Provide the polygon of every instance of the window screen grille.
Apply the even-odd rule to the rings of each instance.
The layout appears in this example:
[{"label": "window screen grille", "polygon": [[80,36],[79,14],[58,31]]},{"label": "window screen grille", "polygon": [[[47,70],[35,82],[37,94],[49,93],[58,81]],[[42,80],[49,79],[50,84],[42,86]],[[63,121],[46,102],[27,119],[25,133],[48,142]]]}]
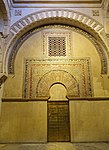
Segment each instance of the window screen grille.
[{"label": "window screen grille", "polygon": [[66,38],[64,37],[48,37],[48,55],[51,56],[66,56]]}]

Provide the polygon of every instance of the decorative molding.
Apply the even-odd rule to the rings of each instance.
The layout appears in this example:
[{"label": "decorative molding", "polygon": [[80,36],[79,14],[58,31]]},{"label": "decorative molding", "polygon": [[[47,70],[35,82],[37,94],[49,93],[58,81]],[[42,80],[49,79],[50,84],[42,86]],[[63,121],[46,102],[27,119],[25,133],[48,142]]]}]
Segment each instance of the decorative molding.
[{"label": "decorative molding", "polygon": [[99,10],[92,10],[93,17],[94,16],[99,16]]},{"label": "decorative molding", "polygon": [[70,99],[73,97],[91,97],[93,94],[91,84],[90,65],[89,58],[76,58],[72,59],[68,59],[64,60],[60,59],[54,60],[48,59],[43,60],[31,59],[27,59],[25,60],[24,85],[24,98],[34,98],[38,97],[40,99],[48,99],[49,97],[49,93],[50,87],[54,84],[58,83],[62,84],[66,87],[67,93],[67,98]]},{"label": "decorative molding", "polygon": [[[39,81],[37,85],[36,92],[36,96],[39,97],[49,97],[49,93],[50,87],[54,84],[59,83],[64,85],[67,91],[67,98],[75,97],[79,97],[80,96],[79,93],[79,83],[77,83],[76,79],[69,73],[67,71],[63,70],[54,70],[50,71],[44,74]],[[61,65],[59,65],[60,67],[61,69]]]},{"label": "decorative molding", "polygon": [[107,74],[108,70],[108,64],[106,55],[102,47],[97,41],[96,39],[86,32],[78,28],[71,27],[67,26],[57,25],[53,25],[51,26],[47,26],[40,28],[36,29],[38,28],[32,30],[23,36],[21,37],[23,38],[18,39],[15,45],[14,45],[8,60],[8,73],[13,74],[14,72],[14,63],[16,55],[19,49],[19,48],[25,40],[33,34],[39,31],[41,31],[41,29],[52,28],[63,28],[71,30],[77,32],[81,34],[90,40],[95,47],[99,55],[101,62],[101,74]]},{"label": "decorative molding", "polygon": [[15,10],[15,16],[22,16],[22,10]]},{"label": "decorative molding", "polygon": [[66,10],[62,9],[63,10],[55,9],[54,10],[50,10],[40,11],[33,13],[24,17],[12,25],[11,28],[10,32],[13,33],[13,37],[14,36],[20,32],[21,30],[25,29],[25,26],[27,29],[27,25],[28,26],[44,19],[53,18],[56,19],[56,18],[60,18],[71,19],[69,20],[80,22],[78,23],[83,24],[89,27],[96,32],[99,33],[104,29],[102,25],[92,18],[81,13],[70,10]]},{"label": "decorative molding", "polygon": [[56,1],[52,0],[54,1],[48,0],[39,0],[41,1],[37,0],[30,0],[32,1],[28,0],[21,0],[23,1],[19,0],[12,0],[13,4],[31,4],[44,3],[48,3],[46,4],[51,3],[59,3],[57,4],[61,3],[65,3],[66,5],[66,3],[77,4],[102,4],[100,3],[104,0],[86,0],[88,1],[84,0],[67,0],[69,1],[61,0]]},{"label": "decorative molding", "polygon": [[[51,24],[55,23],[60,24],[60,23],[74,27],[75,26],[87,32],[95,37],[96,40],[102,45],[102,49],[107,53],[108,53],[108,48],[109,46],[106,34],[105,33],[103,25],[102,25],[97,21],[90,17],[81,13],[73,11],[69,9],[68,10],[64,9],[51,9],[53,10],[48,10],[38,11],[24,17],[15,23],[11,26],[10,31],[9,40],[5,55],[4,54],[3,70],[8,73],[8,67],[9,60],[12,56],[13,50],[18,41],[20,42],[21,41],[20,37],[21,38],[25,36],[25,34],[29,34],[33,28],[36,28],[47,24]],[[9,72],[13,72],[14,71],[9,71]]]},{"label": "decorative molding", "polygon": [[[81,100],[86,101],[92,101],[95,102],[93,101],[98,102],[96,101],[100,102],[109,101],[109,97],[74,97],[68,100],[73,101],[83,101]],[[5,102],[3,103],[8,102],[23,102],[21,103],[29,102],[34,101],[32,102],[39,101],[39,98],[37,97],[32,99],[20,98],[16,99],[18,98],[8,98],[2,97],[2,102]],[[40,99],[40,101],[45,101],[45,99],[43,100],[44,99]],[[48,100],[47,98],[46,100]]]}]

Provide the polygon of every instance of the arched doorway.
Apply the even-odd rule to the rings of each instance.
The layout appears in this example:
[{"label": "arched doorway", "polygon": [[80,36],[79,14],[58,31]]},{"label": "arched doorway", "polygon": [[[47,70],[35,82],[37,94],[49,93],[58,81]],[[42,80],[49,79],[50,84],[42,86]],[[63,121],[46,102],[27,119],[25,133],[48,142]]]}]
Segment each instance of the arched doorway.
[{"label": "arched doorway", "polygon": [[70,131],[69,114],[69,102],[67,98],[66,97],[67,93],[66,89],[63,84],[58,83],[53,85],[52,86],[50,89],[50,96],[51,96],[47,103],[47,112],[48,120],[47,124],[48,122],[47,128],[48,134],[47,138],[48,136],[48,142],[61,142],[59,141],[69,142],[70,140]]}]

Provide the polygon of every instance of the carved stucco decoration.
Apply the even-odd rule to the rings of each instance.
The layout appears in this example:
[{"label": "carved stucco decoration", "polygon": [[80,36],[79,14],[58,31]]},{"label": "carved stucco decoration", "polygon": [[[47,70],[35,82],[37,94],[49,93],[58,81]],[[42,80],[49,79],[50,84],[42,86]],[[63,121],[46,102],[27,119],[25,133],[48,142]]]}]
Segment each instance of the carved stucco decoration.
[{"label": "carved stucco decoration", "polygon": [[[39,99],[43,99],[43,96],[41,95],[45,95],[44,98],[44,100],[46,96],[48,100],[49,95],[48,93],[50,86],[51,86],[56,83],[60,83],[64,85],[69,91],[67,95],[70,95],[68,96],[70,99],[70,96],[79,97],[92,97],[93,95],[93,91],[91,81],[92,81],[91,77],[90,66],[90,60],[89,58],[85,58],[81,57],[83,58],[64,59],[45,59],[27,58],[24,62],[24,74],[23,93],[23,98],[32,99],[36,98]],[[72,92],[71,90],[73,90],[73,94]],[[79,86],[77,85],[78,83],[79,85]]]},{"label": "carved stucco decoration", "polygon": [[89,33],[94,37],[95,37],[98,42],[102,44],[103,50],[107,52],[108,50],[108,45],[107,38],[105,33],[104,28],[101,24],[92,18],[88,16],[78,12],[68,9],[51,9],[53,10],[48,10],[38,11],[24,17],[12,25],[10,30],[9,41],[6,52],[4,56],[3,68],[4,72],[10,73],[8,71],[8,64],[10,60],[9,60],[13,52],[14,54],[12,55],[16,55],[16,52],[14,52],[16,46],[15,46],[19,39],[20,43],[21,41],[20,37],[23,37],[25,33],[26,33],[32,29],[43,25],[54,24],[56,23],[61,24],[79,27],[81,29]]},{"label": "carved stucco decoration", "polygon": [[54,70],[50,71],[42,76],[43,77],[39,80],[36,91],[36,97],[38,97],[40,99],[48,99],[49,97],[49,93],[50,87],[54,84],[59,83],[64,85],[67,91],[67,98],[70,99],[74,97],[79,97],[79,85],[76,80],[71,74],[66,71],[60,70]]},{"label": "carved stucco decoration", "polygon": [[47,28],[51,29],[55,27],[56,28],[63,28],[71,30],[81,34],[90,40],[95,47],[99,55],[101,62],[101,74],[106,74],[108,70],[107,68],[108,68],[107,58],[105,53],[101,44],[97,43],[97,40],[92,36],[86,32],[78,28],[68,26],[56,25],[51,25],[53,26],[49,25],[51,26],[45,26],[37,29],[37,28],[32,30],[28,32],[23,36],[21,37],[23,38],[18,39],[16,43],[13,47],[13,49],[9,57],[8,62],[8,73],[13,74],[14,72],[14,63],[16,55],[19,49],[19,48],[25,40],[33,34],[37,32]]},{"label": "carved stucco decoration", "polygon": [[[50,20],[53,21],[53,22],[59,19],[56,18],[61,18],[70,19],[71,22],[71,20],[76,21],[89,27],[94,30],[94,31],[98,33],[102,31],[103,30],[103,26],[98,22],[92,18],[88,16],[81,13],[70,10],[52,9],[54,10],[50,10],[38,11],[29,15],[28,15],[21,19],[11,26],[11,28],[10,32],[12,33],[12,37],[19,33],[21,31],[25,28],[26,30],[27,26],[28,26],[44,19],[53,18]],[[54,19],[55,17],[56,19],[56,20]],[[48,21],[46,23],[46,20],[45,21],[46,24]]]}]

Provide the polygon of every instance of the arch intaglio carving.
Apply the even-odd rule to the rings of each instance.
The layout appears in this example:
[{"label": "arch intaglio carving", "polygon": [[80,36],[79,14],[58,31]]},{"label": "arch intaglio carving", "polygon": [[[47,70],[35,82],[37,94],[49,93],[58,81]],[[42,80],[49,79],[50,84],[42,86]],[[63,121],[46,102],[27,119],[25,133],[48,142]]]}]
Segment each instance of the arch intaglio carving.
[{"label": "arch intaglio carving", "polygon": [[[25,34],[31,31],[31,29],[35,28],[39,28],[41,26],[53,24],[60,24],[69,25],[72,27],[76,26],[77,27],[87,32],[95,38],[98,43],[102,48],[105,54],[106,53],[108,52],[108,45],[107,38],[105,33],[104,28],[99,22],[88,16],[78,12],[68,9],[57,9],[47,10],[47,9],[45,10],[36,12],[28,15],[19,20],[11,26],[9,40],[10,38],[9,44],[7,47],[6,54],[5,52],[3,65],[3,71],[7,73],[10,73],[8,69],[9,65],[8,65],[10,60],[14,60],[14,58],[16,55],[15,49],[16,49],[18,41],[22,41],[22,40],[25,36]],[[108,72],[103,72],[101,73],[105,74]],[[10,64],[12,63],[11,61]],[[12,73],[14,73],[13,71]]]},{"label": "arch intaglio carving", "polygon": [[40,99],[48,99],[50,95],[49,94],[50,87],[54,84],[59,83],[64,85],[67,91],[67,98],[70,99],[74,97],[78,97],[80,96],[79,93],[79,85],[74,77],[69,73],[65,71],[61,70],[54,70],[50,71],[43,75],[41,79],[39,80],[36,91],[36,97],[38,97]]}]

